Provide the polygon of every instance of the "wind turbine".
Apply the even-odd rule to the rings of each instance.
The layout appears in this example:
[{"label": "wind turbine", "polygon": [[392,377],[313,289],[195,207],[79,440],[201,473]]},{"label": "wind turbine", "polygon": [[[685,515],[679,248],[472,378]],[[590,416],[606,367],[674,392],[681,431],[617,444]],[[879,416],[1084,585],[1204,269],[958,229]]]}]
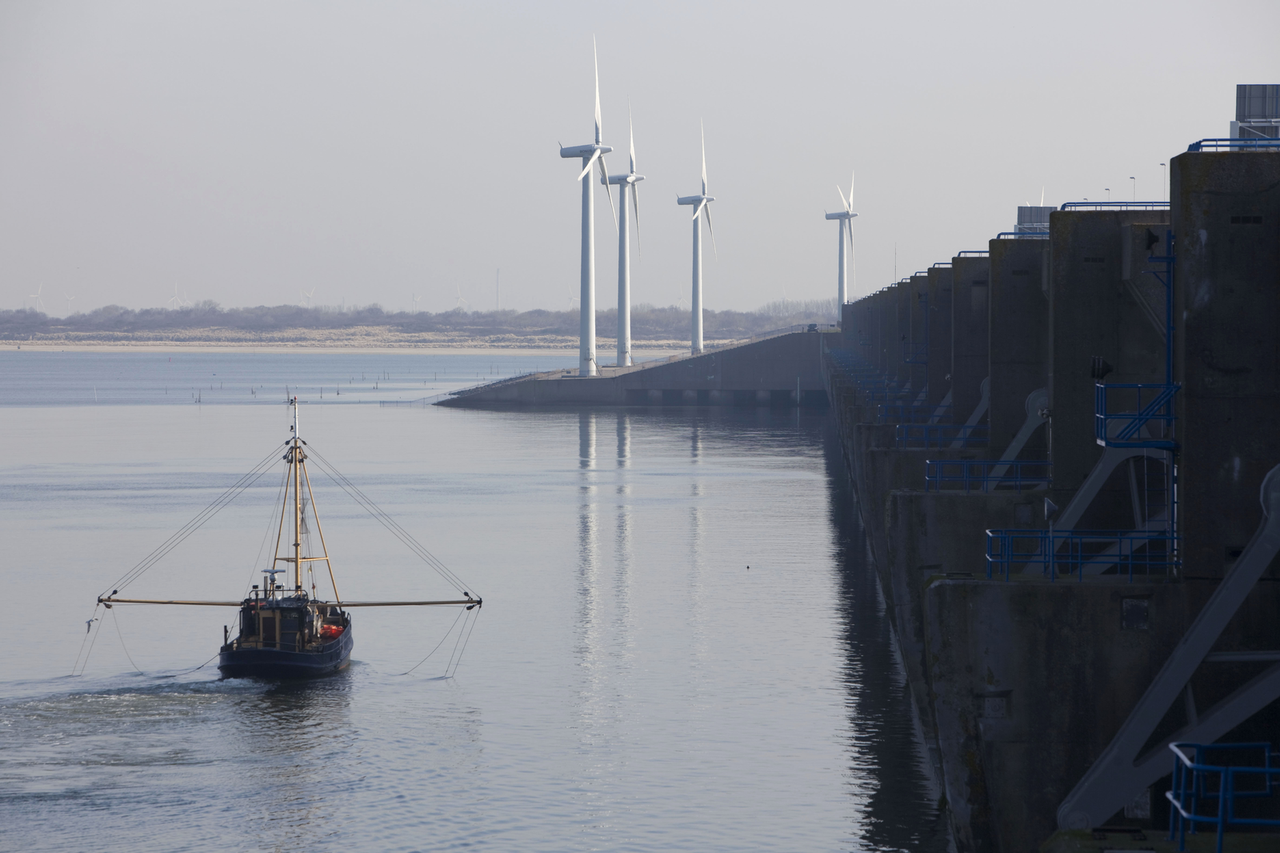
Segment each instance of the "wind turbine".
[{"label": "wind turbine", "polygon": [[695,209],[692,217],[693,229],[692,304],[692,354],[697,355],[703,348],[702,299],[702,262],[700,217],[705,208],[708,228],[713,244],[713,248],[718,258],[718,251],[715,247],[714,232],[711,221],[709,203],[716,200],[707,194],[707,183],[705,159],[705,130],[702,134],[702,194],[677,198],[678,205],[694,205]]},{"label": "wind turbine", "polygon": [[455,309],[461,309],[468,312],[470,309],[469,303],[464,297],[461,285],[456,285],[456,298]]},{"label": "wind turbine", "polygon": [[67,313],[69,317],[71,314],[71,302],[77,297],[73,295],[68,295],[64,294],[63,298],[67,301]]},{"label": "wind turbine", "polygon": [[181,305],[181,300],[178,294],[176,283],[174,286],[174,295],[166,302],[171,306],[171,310],[177,310]]},{"label": "wind turbine", "polygon": [[[826,213],[826,220],[839,220],[839,258],[838,281],[838,305],[844,305],[848,300],[847,270],[853,259],[853,242],[852,221],[858,214],[852,211],[851,206],[855,175],[851,174],[851,189],[847,199],[837,184],[837,190],[840,195],[844,211],[835,213]],[[846,258],[846,231],[848,236],[848,258]]]},{"label": "wind turbine", "polygon": [[39,286],[36,294],[29,295],[29,298],[35,299],[35,305],[37,311],[44,311],[44,305],[42,301],[41,296],[43,285],[39,285]]},{"label": "wind turbine", "polygon": [[[611,147],[602,144],[602,133],[598,70],[598,57],[593,37],[593,59],[595,66],[595,134],[594,143],[560,148],[560,156],[566,159],[581,158],[583,166],[578,178],[582,185],[582,218],[580,328],[580,376],[591,376],[597,373],[595,334],[594,269],[594,209],[592,180],[582,180],[588,177],[594,164],[598,161],[602,180],[607,180],[607,170],[603,155],[612,151]],[[606,196],[613,210],[612,196],[606,191]]]},{"label": "wind turbine", "polygon": [[315,287],[310,291],[300,291],[300,299],[306,301],[306,307],[311,307],[311,300],[314,294]]},{"label": "wind turbine", "polygon": [[628,204],[627,197],[629,188],[635,211],[638,250],[639,246],[638,184],[645,176],[636,174],[635,167],[634,133],[629,110],[630,165],[628,174],[608,176],[607,183],[619,185],[618,225],[619,243],[618,255],[617,366],[632,366],[630,324],[630,270],[629,247]]},{"label": "wind turbine", "polygon": [[412,301],[413,305],[413,313],[421,313],[418,306],[420,301],[423,297],[418,295],[411,294]]}]

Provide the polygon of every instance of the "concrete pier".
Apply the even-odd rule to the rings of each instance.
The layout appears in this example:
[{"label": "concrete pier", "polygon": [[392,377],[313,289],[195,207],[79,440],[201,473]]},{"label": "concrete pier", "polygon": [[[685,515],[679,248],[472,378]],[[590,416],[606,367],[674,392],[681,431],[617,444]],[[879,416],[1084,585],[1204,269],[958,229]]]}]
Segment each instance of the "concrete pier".
[{"label": "concrete pier", "polygon": [[582,377],[567,371],[541,373],[480,386],[457,393],[439,402],[442,406],[608,406],[619,405],[806,406],[826,404],[821,357],[827,339],[839,340],[840,333],[837,327],[810,325],[706,352],[620,368],[602,367],[598,376]]}]

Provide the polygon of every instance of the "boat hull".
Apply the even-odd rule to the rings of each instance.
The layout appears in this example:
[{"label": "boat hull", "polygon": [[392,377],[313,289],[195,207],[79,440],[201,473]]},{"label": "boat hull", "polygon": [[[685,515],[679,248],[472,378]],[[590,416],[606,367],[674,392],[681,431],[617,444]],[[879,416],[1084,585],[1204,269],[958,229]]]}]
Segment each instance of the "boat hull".
[{"label": "boat hull", "polygon": [[353,644],[352,631],[349,625],[340,637],[313,650],[299,651],[265,648],[238,648],[224,647],[220,654],[218,668],[223,678],[250,678],[274,680],[324,677],[338,673],[349,665]]}]

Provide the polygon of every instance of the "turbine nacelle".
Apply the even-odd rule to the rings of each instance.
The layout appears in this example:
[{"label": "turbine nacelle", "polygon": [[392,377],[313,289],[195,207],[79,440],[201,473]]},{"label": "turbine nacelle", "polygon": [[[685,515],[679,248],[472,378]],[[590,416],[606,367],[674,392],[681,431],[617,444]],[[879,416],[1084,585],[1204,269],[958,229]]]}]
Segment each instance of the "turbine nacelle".
[{"label": "turbine nacelle", "polygon": [[644,180],[646,176],[634,174],[624,174],[622,175],[616,175],[608,176],[607,181],[602,180],[602,183],[606,183],[611,185],[626,184],[634,184]]},{"label": "turbine nacelle", "polygon": [[858,216],[857,212],[847,211],[849,212],[826,213],[824,217],[828,220],[849,220]]},{"label": "turbine nacelle", "polygon": [[710,202],[715,200],[715,196],[699,195],[684,197],[677,197],[677,205],[700,205],[704,202]]},{"label": "turbine nacelle", "polygon": [[560,157],[567,159],[587,157],[593,156],[597,152],[602,154],[609,153],[613,151],[612,147],[595,143],[583,145],[566,147],[560,147]]}]

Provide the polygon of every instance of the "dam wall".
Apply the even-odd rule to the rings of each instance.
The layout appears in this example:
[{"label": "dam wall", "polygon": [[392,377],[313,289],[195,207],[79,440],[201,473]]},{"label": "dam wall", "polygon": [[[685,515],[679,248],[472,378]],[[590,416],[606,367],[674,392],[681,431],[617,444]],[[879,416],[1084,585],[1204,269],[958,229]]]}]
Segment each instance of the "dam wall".
[{"label": "dam wall", "polygon": [[1157,833],[1167,828],[1171,742],[1280,742],[1280,522],[1273,528],[1262,502],[1280,495],[1280,453],[1280,336],[1280,149],[1216,150],[1193,149],[1170,160],[1171,203],[1065,204],[1040,232],[1006,234],[842,307],[843,335],[824,338],[824,381],[877,572],[895,628],[932,771],[942,786],[957,850],[1021,853],[1078,831],[1113,825]]},{"label": "dam wall", "polygon": [[694,405],[727,406],[814,406],[827,404],[821,361],[825,339],[841,337],[838,327],[810,325],[706,352],[622,368],[602,367],[598,376],[582,377],[568,371],[540,373],[459,391],[438,403],[447,406],[533,406]]}]

